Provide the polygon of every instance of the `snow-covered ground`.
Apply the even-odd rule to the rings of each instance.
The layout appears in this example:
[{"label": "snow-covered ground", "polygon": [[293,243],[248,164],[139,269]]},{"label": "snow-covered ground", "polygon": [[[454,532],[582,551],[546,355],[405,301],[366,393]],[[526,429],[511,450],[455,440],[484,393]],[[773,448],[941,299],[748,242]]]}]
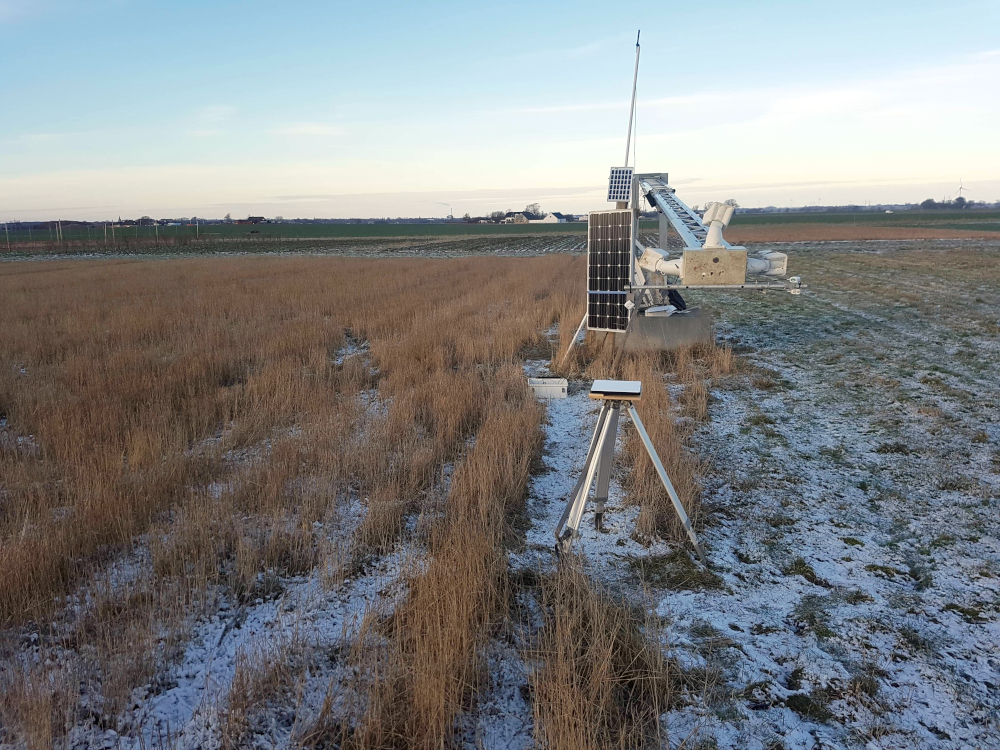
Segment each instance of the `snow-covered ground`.
[{"label": "snow-covered ground", "polygon": [[[686,581],[665,547],[642,548],[630,538],[637,509],[622,507],[620,487],[613,483],[604,534],[594,531],[590,513],[585,515],[580,542],[592,576],[623,592],[650,586],[673,653],[683,664],[701,664],[718,678],[709,698],[663,717],[673,745],[690,736],[732,748],[909,747],[1000,748],[1000,503],[997,351],[988,313],[967,310],[987,303],[982,289],[961,295],[918,274],[893,278],[894,295],[852,294],[842,287],[814,288],[797,298],[786,295],[714,297],[722,333],[756,369],[713,382],[709,421],[695,428],[692,447],[712,467],[704,478],[707,527],[701,531],[713,576]],[[598,410],[582,383],[572,383],[569,399],[548,401],[546,472],[535,479],[529,505],[532,521],[526,550],[513,558],[512,565],[551,564],[552,531],[579,471]],[[942,307],[935,296],[946,291],[960,298]],[[817,262],[817,272],[829,273],[833,259]],[[873,271],[867,281],[876,286],[884,281]]]}]

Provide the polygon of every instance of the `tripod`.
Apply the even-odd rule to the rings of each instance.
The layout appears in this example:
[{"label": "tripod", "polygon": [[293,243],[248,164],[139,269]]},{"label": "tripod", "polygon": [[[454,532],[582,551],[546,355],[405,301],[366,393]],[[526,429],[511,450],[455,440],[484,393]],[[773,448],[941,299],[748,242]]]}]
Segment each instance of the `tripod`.
[{"label": "tripod", "polygon": [[573,541],[579,534],[579,527],[595,475],[597,479],[595,503],[595,529],[603,532],[603,520],[608,494],[618,425],[623,405],[626,407],[647,452],[700,559],[704,562],[704,553],[686,513],[634,406],[641,397],[641,381],[628,381],[597,380],[592,385],[590,399],[604,401],[591,441],[584,467],[555,530],[557,553],[568,552]]}]

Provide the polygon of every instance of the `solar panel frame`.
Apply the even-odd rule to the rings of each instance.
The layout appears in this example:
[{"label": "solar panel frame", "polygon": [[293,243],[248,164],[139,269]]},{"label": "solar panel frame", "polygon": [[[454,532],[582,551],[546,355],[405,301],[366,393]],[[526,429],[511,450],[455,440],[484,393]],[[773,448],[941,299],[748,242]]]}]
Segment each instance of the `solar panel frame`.
[{"label": "solar panel frame", "polygon": [[607,200],[610,202],[628,202],[631,198],[631,194],[633,178],[633,167],[612,167],[610,172],[609,179],[608,195]]},{"label": "solar panel frame", "polygon": [[627,329],[631,312],[626,305],[630,298],[630,289],[634,268],[633,246],[635,233],[635,213],[630,209],[590,212],[588,226],[588,291],[587,330],[623,332]]}]

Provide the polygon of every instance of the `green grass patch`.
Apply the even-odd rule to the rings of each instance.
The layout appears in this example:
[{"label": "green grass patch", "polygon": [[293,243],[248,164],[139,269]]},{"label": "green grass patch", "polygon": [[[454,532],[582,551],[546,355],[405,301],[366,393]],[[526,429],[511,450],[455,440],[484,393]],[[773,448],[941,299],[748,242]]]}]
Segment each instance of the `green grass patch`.
[{"label": "green grass patch", "polygon": [[772,528],[779,528],[787,526],[794,526],[796,522],[795,519],[785,514],[777,513],[767,518],[766,521]]},{"label": "green grass patch", "polygon": [[829,626],[829,612],[827,607],[836,602],[834,597],[807,594],[793,609],[792,614],[796,622],[804,624],[807,629],[815,634],[817,638],[824,639],[834,637],[834,632]]},{"label": "green grass patch", "polygon": [[721,589],[723,585],[722,579],[710,570],[694,561],[684,548],[679,548],[666,555],[658,555],[628,558],[628,565],[644,583],[676,590],[700,590]]},{"label": "green grass patch", "polygon": [[894,442],[890,443],[884,443],[878,446],[875,450],[876,453],[885,455],[889,454],[906,455],[910,455],[912,452],[908,446],[900,442]]},{"label": "green grass patch", "polygon": [[988,621],[982,615],[981,610],[973,607],[967,607],[954,603],[949,603],[943,607],[943,611],[951,611],[958,614],[971,624],[980,624]]},{"label": "green grass patch", "polygon": [[809,694],[805,693],[797,693],[788,697],[785,701],[785,705],[793,710],[803,718],[819,722],[827,722],[833,718],[832,712],[828,709],[826,698],[820,693]]},{"label": "green grass patch", "polygon": [[887,579],[893,580],[898,576],[905,575],[905,572],[894,567],[876,564],[869,564],[865,566],[865,570]]},{"label": "green grass patch", "polygon": [[844,601],[852,605],[858,605],[864,603],[873,601],[873,597],[860,588],[856,588],[848,592],[844,597]]},{"label": "green grass patch", "polygon": [[828,588],[830,587],[830,583],[816,574],[813,568],[801,557],[797,557],[787,566],[783,570],[784,574],[790,576],[797,575],[816,585]]}]

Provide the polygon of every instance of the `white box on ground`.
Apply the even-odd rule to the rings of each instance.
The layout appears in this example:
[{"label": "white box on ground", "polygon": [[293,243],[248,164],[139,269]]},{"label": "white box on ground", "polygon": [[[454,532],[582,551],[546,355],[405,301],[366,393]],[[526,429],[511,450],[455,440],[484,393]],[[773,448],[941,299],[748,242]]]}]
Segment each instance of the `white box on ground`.
[{"label": "white box on ground", "polygon": [[540,399],[555,398],[567,398],[568,381],[564,378],[528,378],[529,385],[533,390],[536,397]]}]

